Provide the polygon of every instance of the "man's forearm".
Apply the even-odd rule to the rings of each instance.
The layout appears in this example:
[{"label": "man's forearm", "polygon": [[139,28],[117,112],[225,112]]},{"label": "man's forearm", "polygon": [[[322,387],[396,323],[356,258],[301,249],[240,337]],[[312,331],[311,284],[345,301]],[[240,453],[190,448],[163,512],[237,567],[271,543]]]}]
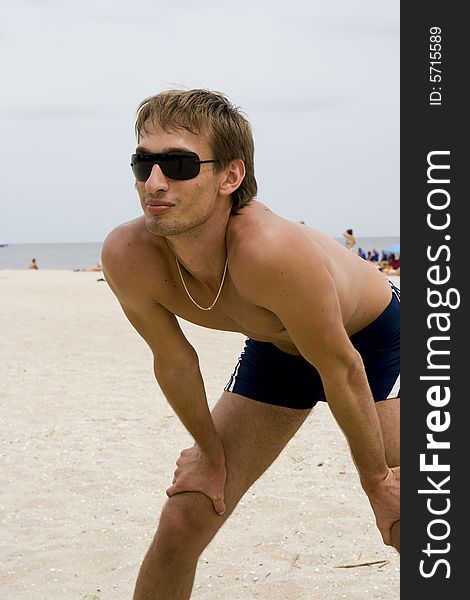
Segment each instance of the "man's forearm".
[{"label": "man's forearm", "polygon": [[154,369],[157,380],[167,400],[181,421],[202,451],[212,460],[216,462],[223,459],[223,450],[212,419],[207,402],[203,380],[197,362],[180,369],[169,365],[159,365],[155,362]]},{"label": "man's forearm", "polygon": [[324,386],[330,408],[336,420],[347,438],[353,458],[362,480],[366,483],[373,483],[380,480],[388,474],[388,466],[386,462],[384,444],[379,419],[365,373],[361,371],[353,377],[345,378],[338,377]]}]

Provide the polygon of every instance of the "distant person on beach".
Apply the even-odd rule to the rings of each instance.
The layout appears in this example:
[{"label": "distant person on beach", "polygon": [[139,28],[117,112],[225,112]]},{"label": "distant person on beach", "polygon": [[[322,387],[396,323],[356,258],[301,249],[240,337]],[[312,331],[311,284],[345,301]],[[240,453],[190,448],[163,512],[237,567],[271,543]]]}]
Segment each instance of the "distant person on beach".
[{"label": "distant person on beach", "polygon": [[[194,445],[180,454],[155,537],[141,565],[133,600],[188,600],[191,595],[198,558],[253,483],[263,474],[298,430],[318,401],[326,401],[347,439],[362,487],[367,494],[384,542],[399,548],[399,292],[375,266],[350,252],[333,239],[303,224],[291,222],[273,213],[266,205],[254,199],[257,192],[253,161],[254,147],[250,124],[244,115],[222,94],[205,90],[168,90],[144,100],[139,106],[135,128],[139,145],[130,159],[143,215],[112,230],[104,244],[102,258],[105,276],[128,318],[153,351],[155,376],[170,405],[194,440]],[[216,406],[210,413],[196,352],[181,330],[177,317],[208,328],[240,332],[247,337],[245,348]],[[280,162],[285,172],[291,172],[296,165]],[[261,504],[257,518],[264,518]]]},{"label": "distant person on beach", "polygon": [[356,243],[356,240],[353,234],[353,230],[351,229],[347,229],[347,230],[342,233],[342,234],[345,239],[345,244],[346,248],[351,249],[353,248]]},{"label": "distant person on beach", "polygon": [[382,267],[382,272],[388,275],[400,275],[400,256],[393,253],[391,253],[388,258],[387,264]]},{"label": "distant person on beach", "polygon": [[368,253],[367,259],[372,262],[378,262],[379,260],[379,255],[376,249],[374,248],[372,248]]},{"label": "distant person on beach", "polygon": [[97,267],[87,268],[75,268],[74,271],[77,272],[100,272],[102,271],[102,267],[100,263],[99,263],[95,266]]},{"label": "distant person on beach", "polygon": [[30,263],[28,267],[28,269],[34,270],[38,270],[39,268],[37,263],[36,258],[33,258]]}]

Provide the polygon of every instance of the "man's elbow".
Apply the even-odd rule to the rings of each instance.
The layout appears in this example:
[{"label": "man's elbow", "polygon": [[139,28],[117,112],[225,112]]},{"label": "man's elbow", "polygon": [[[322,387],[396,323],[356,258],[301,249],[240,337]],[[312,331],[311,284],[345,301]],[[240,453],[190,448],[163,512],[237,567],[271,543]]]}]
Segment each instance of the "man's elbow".
[{"label": "man's elbow", "polygon": [[367,380],[365,370],[361,355],[353,347],[345,353],[330,360],[324,368],[319,370],[323,381],[331,382],[334,384],[349,387],[353,387],[358,384],[361,385]]}]

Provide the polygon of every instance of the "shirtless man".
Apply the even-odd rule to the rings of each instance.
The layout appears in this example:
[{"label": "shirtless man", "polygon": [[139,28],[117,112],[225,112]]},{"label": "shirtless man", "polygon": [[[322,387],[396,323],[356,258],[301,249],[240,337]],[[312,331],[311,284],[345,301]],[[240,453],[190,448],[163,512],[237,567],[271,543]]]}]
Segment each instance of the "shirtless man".
[{"label": "shirtless man", "polygon": [[[134,600],[187,600],[191,594],[198,558],[250,486],[268,468],[302,424],[317,401],[327,399],[332,412],[347,439],[363,488],[369,499],[385,544],[399,546],[399,363],[398,294],[383,274],[334,240],[306,226],[283,219],[254,199],[257,191],[253,165],[253,141],[249,122],[223,95],[203,90],[175,91],[163,92],[144,101],[139,107],[136,124],[138,146],[131,162],[144,216],[116,228],[108,235],[103,248],[103,270],[127,317],[153,351],[155,376],[166,398],[196,443],[181,453],[155,537],[142,563],[134,594]],[[176,316],[211,329],[241,332],[250,339],[214,411],[209,411],[196,352],[180,329]],[[293,169],[280,163],[277,168]]]}]

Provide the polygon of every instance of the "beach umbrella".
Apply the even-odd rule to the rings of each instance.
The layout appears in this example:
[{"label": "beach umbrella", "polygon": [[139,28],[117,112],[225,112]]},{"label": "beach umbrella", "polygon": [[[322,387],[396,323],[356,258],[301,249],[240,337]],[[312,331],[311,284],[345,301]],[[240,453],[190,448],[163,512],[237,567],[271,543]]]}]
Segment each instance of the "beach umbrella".
[{"label": "beach umbrella", "polygon": [[400,253],[400,242],[389,245],[384,251],[386,252],[395,254]]}]

